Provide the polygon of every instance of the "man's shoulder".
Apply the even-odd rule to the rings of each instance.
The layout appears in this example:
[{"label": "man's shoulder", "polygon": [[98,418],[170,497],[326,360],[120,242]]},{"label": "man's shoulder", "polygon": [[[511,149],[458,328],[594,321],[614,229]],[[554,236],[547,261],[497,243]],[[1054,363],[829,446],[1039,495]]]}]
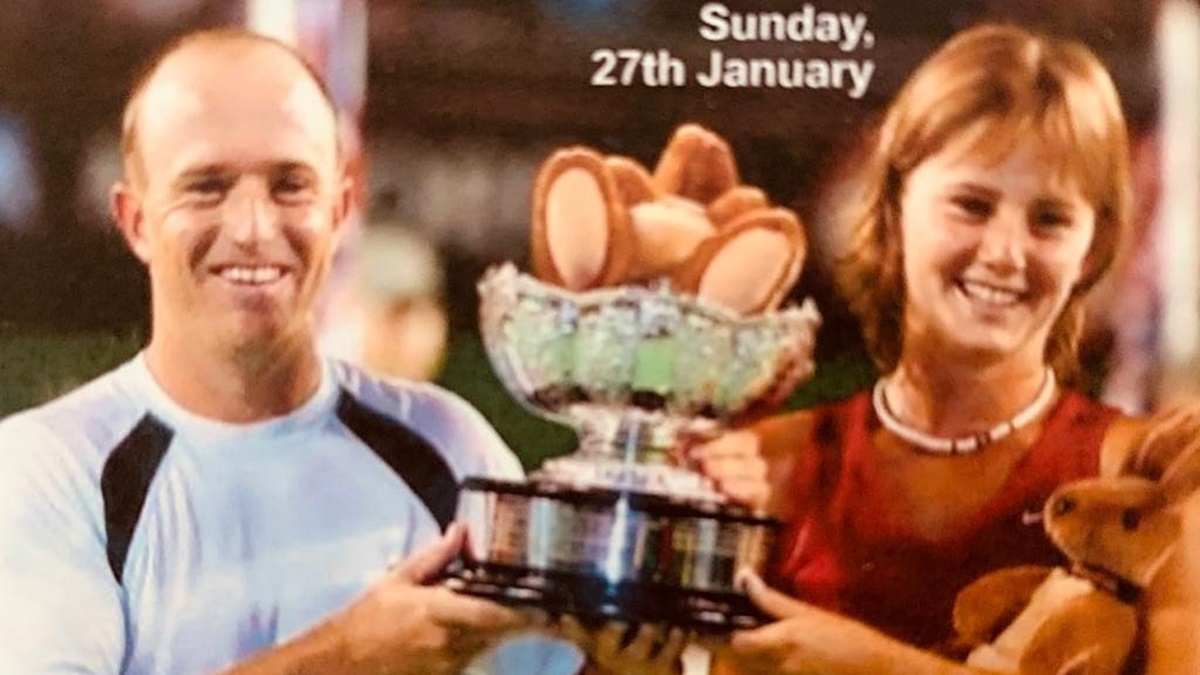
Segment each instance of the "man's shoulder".
[{"label": "man's shoulder", "polygon": [[519,472],[519,464],[510,450],[483,415],[461,396],[437,384],[382,377],[366,370],[360,366],[331,358],[331,369],[339,387],[358,404],[416,432],[436,448],[458,473],[480,471],[486,466],[499,473]]},{"label": "man's shoulder", "polygon": [[13,414],[0,421],[0,452],[45,451],[51,446],[59,446],[81,459],[102,461],[146,412],[145,404],[133,392],[129,364],[125,363],[56,398],[31,408]]},{"label": "man's shoulder", "polygon": [[413,381],[381,376],[355,364],[338,359],[330,359],[331,368],[338,385],[343,392],[376,412],[399,422],[411,425],[432,414],[439,413],[454,416],[472,416],[478,413],[469,403],[457,394],[434,383]]}]

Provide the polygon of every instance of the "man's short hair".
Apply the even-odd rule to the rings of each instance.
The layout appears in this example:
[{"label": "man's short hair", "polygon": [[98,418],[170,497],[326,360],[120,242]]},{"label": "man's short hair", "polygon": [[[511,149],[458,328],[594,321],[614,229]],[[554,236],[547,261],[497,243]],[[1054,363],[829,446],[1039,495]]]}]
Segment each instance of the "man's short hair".
[{"label": "man's short hair", "polygon": [[[137,131],[140,107],[144,92],[153,77],[167,60],[176,53],[193,46],[207,43],[216,45],[249,44],[259,44],[273,46],[292,56],[308,74],[337,120],[339,110],[323,77],[308,59],[293,46],[272,37],[243,28],[225,27],[226,28],[206,29],[187,33],[171,41],[146,62],[135,79],[122,113],[120,148],[123,168],[127,181],[134,176],[138,138]],[[337,150],[341,154],[341,139],[335,138]]]}]

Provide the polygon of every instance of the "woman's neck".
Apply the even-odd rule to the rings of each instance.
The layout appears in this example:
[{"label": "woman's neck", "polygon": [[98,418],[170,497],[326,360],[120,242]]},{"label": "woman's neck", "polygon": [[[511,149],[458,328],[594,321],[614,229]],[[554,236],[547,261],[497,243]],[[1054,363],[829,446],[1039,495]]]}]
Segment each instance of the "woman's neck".
[{"label": "woman's neck", "polygon": [[888,379],[885,394],[888,408],[905,424],[937,437],[957,437],[984,432],[1012,418],[1034,401],[1046,380],[1047,365],[1039,359],[1010,359],[988,364],[957,362],[943,355],[930,354],[923,358],[907,352]]}]

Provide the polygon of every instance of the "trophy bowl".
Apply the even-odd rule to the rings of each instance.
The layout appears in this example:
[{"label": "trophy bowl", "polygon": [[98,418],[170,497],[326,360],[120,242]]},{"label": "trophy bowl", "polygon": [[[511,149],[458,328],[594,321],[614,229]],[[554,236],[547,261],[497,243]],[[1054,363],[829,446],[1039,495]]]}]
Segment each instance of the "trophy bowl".
[{"label": "trophy bowl", "polygon": [[468,524],[468,544],[447,582],[452,589],[514,605],[532,605],[593,620],[663,623],[712,632],[759,625],[763,618],[734,581],[740,568],[763,572],[779,524],[768,516],[727,502],[701,474],[671,458],[682,436],[711,434],[771,391],[785,372],[811,372],[813,340],[820,319],[811,299],[798,306],[745,318],[704,299],[678,294],[665,286],[624,286],[574,293],[518,272],[511,263],[490,268],[479,283],[482,338],[491,363],[504,387],[531,413],[573,427],[580,440],[576,452],[547,461],[522,482],[468,476],[461,484],[457,516]]}]

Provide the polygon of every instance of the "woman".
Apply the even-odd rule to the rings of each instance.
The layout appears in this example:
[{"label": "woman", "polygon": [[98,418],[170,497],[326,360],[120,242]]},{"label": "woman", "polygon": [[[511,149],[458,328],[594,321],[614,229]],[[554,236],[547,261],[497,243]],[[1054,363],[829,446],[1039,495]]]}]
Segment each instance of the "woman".
[{"label": "woman", "polygon": [[736,660],[743,672],[867,672],[921,672],[951,665],[910,647],[934,647],[951,637],[951,607],[959,589],[986,572],[1015,564],[1060,564],[1059,555],[1030,518],[1057,486],[1077,478],[1132,469],[1154,475],[1198,434],[1200,413],[1195,407],[1155,420],[1134,420],[1079,393],[1076,353],[1085,296],[1112,263],[1128,221],[1129,179],[1127,131],[1114,85],[1095,56],[1078,44],[1048,39],[1013,26],[985,25],[959,33],[917,69],[887,111],[863,176],[866,189],[852,250],[840,284],[861,322],[868,347],[883,375],[873,387],[840,402],[768,419],[693,450],[693,457],[731,497],[764,506],[788,522],[774,577],[776,587],[829,613],[773,596],[753,580],[750,588],[775,614],[795,614],[795,619],[733,638]]}]

